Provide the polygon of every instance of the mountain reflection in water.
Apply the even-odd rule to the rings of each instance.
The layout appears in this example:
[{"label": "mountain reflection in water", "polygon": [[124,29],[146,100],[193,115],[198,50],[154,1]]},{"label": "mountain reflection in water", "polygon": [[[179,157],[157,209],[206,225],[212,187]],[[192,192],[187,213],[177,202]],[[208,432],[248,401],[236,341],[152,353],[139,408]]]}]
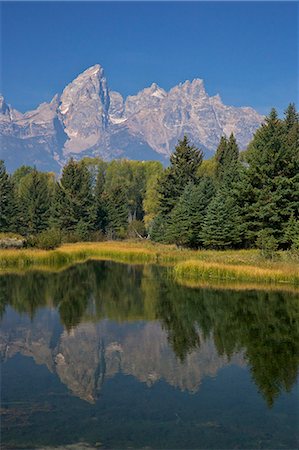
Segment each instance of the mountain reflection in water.
[{"label": "mountain reflection in water", "polygon": [[57,273],[39,272],[29,272],[23,275],[9,274],[0,277],[1,312],[2,316],[0,349],[3,363],[19,354],[32,357],[37,365],[45,365],[50,372],[56,374],[62,383],[77,397],[91,404],[95,404],[101,393],[106,381],[120,374],[129,375],[150,387],[161,381],[181,390],[191,393],[200,392],[202,381],[207,377],[215,377],[221,368],[232,366],[249,367],[251,379],[270,408],[283,392],[289,392],[296,383],[299,359],[299,309],[298,294],[273,291],[239,291],[205,288],[197,289],[180,286],[169,277],[167,269],[156,266],[131,266],[106,262],[94,262],[90,261]]}]

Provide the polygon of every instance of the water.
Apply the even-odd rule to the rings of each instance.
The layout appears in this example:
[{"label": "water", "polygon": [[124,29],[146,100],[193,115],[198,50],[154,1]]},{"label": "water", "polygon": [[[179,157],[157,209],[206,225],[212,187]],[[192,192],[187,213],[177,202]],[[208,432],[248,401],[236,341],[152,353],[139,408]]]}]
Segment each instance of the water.
[{"label": "water", "polygon": [[80,448],[215,449],[298,449],[298,424],[299,302],[297,293],[188,288],[175,283],[165,268],[150,266],[133,266],[102,262],[88,262],[57,273],[30,272],[24,275],[4,275],[0,277],[2,382],[2,448]]}]

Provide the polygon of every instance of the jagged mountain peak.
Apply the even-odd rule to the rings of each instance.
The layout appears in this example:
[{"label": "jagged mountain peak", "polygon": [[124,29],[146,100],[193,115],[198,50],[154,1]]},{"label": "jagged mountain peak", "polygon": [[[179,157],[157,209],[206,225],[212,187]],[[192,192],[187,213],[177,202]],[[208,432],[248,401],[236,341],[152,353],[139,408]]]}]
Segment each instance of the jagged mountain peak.
[{"label": "jagged mountain peak", "polygon": [[156,83],[152,83],[151,85],[141,90],[134,95],[128,96],[127,99],[134,99],[142,97],[157,96],[165,97],[167,94],[167,92],[163,89]]},{"label": "jagged mountain peak", "polygon": [[163,98],[167,95],[166,91],[158,86],[156,83],[152,83],[152,84],[149,89],[150,89],[150,95],[154,97],[162,99]]},{"label": "jagged mountain peak", "polygon": [[85,78],[100,77],[104,75],[104,71],[103,67],[99,64],[96,64],[88,68],[81,73],[76,77],[74,81],[80,79]]},{"label": "jagged mountain peak", "polygon": [[219,93],[217,93],[217,94],[211,97],[210,98],[211,102],[217,104],[221,105],[223,104],[222,101],[221,97]]},{"label": "jagged mountain peak", "polygon": [[103,90],[106,97],[108,91],[106,78],[105,77],[103,68],[98,64],[87,69],[76,77],[72,82],[67,85],[63,91],[60,100],[62,101],[59,108],[62,115],[66,114],[71,104],[79,98],[99,100]]},{"label": "jagged mountain peak", "polygon": [[263,117],[250,107],[237,107],[224,105],[219,94],[210,97],[206,91],[203,80],[199,78],[182,82],[167,91],[154,83],[135,94],[124,99],[120,93],[109,90],[103,67],[99,64],[95,64],[82,72],[65,87],[61,95],[55,95],[50,103],[43,103],[35,110],[22,114],[15,110],[0,96],[0,127],[2,136],[1,143],[2,156],[10,170],[22,164],[33,164],[41,168],[59,171],[59,167],[71,156],[78,158],[85,156],[99,156],[105,159],[124,157],[143,160],[150,159],[160,159],[166,163],[178,140],[186,133],[197,148],[202,148],[207,156],[213,154],[221,136],[234,132],[241,149],[245,148],[256,130],[263,121]]},{"label": "jagged mountain peak", "polygon": [[7,114],[9,110],[9,106],[7,104],[3,95],[1,93],[0,96],[0,113],[3,114]]},{"label": "jagged mountain peak", "polygon": [[196,78],[191,81],[189,80],[182,82],[170,89],[169,94],[171,96],[181,95],[195,99],[199,97],[205,97],[207,96],[204,85],[204,81],[202,79]]},{"label": "jagged mountain peak", "polygon": [[103,136],[104,131],[107,127],[109,120],[108,112],[109,108],[109,97],[107,81],[105,77],[103,68],[98,64],[89,68],[79,75],[64,89],[60,99],[59,111],[61,120],[64,127],[64,131],[69,138],[66,142],[64,148],[64,153],[79,153],[95,146]]}]

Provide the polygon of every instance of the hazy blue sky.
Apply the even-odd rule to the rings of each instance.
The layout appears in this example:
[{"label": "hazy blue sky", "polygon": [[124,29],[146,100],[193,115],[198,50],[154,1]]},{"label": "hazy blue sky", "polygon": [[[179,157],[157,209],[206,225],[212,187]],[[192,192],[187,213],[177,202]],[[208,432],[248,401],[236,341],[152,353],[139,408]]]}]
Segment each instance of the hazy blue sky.
[{"label": "hazy blue sky", "polygon": [[47,3],[11,2],[2,4],[2,91],[8,102],[22,111],[36,107],[41,101],[48,101],[79,73],[90,66],[99,63],[104,67],[110,88],[125,95],[132,94],[156,81],[165,90],[186,79],[204,78],[207,92],[211,95],[219,93],[225,103],[238,106],[251,105],[264,114],[274,105],[281,113],[290,101],[298,102],[298,5],[294,2],[233,2],[229,3],[203,2],[102,3],[98,2],[51,2]]}]

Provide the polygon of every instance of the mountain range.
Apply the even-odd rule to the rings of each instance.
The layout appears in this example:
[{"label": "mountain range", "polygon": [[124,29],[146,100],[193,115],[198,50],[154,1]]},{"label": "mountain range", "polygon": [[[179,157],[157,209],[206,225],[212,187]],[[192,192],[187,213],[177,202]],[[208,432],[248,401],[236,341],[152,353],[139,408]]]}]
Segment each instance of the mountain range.
[{"label": "mountain range", "polygon": [[50,103],[42,103],[35,110],[22,113],[11,107],[0,95],[0,116],[1,156],[10,172],[23,164],[34,165],[39,169],[59,173],[63,164],[71,157],[79,159],[85,156],[98,156],[106,160],[117,158],[125,158],[141,160],[159,160],[166,164],[178,140],[186,133],[192,143],[204,151],[205,157],[209,157],[215,152],[221,136],[234,133],[241,149],[245,149],[257,129],[263,121],[263,116],[250,107],[225,106],[219,95],[210,96],[206,93],[203,80],[197,79],[178,84],[167,92],[154,83],[137,94],[124,99],[120,93],[110,90],[102,67],[97,63],[83,72],[67,85],[61,94],[56,94]]}]

